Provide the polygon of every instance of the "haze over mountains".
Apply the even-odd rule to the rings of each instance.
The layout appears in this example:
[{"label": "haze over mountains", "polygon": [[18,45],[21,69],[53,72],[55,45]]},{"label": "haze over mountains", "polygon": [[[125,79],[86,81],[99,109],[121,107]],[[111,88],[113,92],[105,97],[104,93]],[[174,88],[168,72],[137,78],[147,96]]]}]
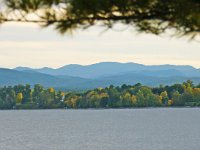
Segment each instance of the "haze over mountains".
[{"label": "haze over mountains", "polygon": [[[163,71],[170,70],[176,72],[177,75],[181,75],[192,76],[197,73],[199,77],[200,75],[200,70],[195,68],[191,66],[186,66],[166,65],[160,65],[150,66],[134,63],[126,63],[108,62],[101,62],[103,63],[98,63],[90,65],[84,66],[75,64],[67,65],[57,69],[54,69],[46,67],[39,69],[35,69],[24,67],[18,67],[13,70],[24,71],[26,71],[31,70],[29,71],[34,71],[51,75],[66,75],[78,77],[87,78],[98,78],[98,77],[114,75],[119,74],[130,72],[137,72],[150,71],[148,72]],[[188,70],[192,71],[192,74],[188,72]]]},{"label": "haze over mountains", "polygon": [[0,86],[8,85],[25,84],[29,84],[33,85],[38,83],[43,85],[46,87],[50,87],[61,88],[71,90],[81,90],[108,86],[111,84],[115,85],[130,84],[135,84],[139,82],[145,85],[156,86],[162,84],[169,84],[180,83],[189,79],[194,81],[196,84],[200,82],[200,69],[197,69],[191,66],[163,65],[154,65],[150,66],[141,64],[133,63],[128,63],[106,62],[99,63],[85,66],[75,64],[67,65],[57,69],[49,68],[45,67],[45,68],[36,69],[24,67],[19,67],[12,69],[0,69]]}]

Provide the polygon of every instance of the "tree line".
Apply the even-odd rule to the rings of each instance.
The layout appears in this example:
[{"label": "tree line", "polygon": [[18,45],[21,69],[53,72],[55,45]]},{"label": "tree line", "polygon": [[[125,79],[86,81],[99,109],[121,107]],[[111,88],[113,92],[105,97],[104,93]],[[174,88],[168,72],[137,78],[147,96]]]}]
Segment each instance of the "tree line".
[{"label": "tree line", "polygon": [[57,91],[53,87],[45,89],[41,84],[36,84],[32,89],[30,85],[5,86],[0,89],[0,109],[44,109],[67,108],[121,108],[154,107],[193,106],[200,106],[200,84],[196,86],[189,80],[181,84],[176,84],[169,86],[165,86],[161,85],[158,87],[150,87],[142,85],[140,83],[133,85],[129,85],[115,86],[111,85],[105,88],[98,88],[90,90],[83,92],[75,92],[69,91],[67,92]]}]

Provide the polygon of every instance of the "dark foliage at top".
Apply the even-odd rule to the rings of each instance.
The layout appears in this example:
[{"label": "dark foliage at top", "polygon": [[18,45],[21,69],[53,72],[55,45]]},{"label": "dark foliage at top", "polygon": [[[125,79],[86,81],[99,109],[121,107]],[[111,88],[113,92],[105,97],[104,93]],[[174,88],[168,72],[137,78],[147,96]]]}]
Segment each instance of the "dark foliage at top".
[{"label": "dark foliage at top", "polygon": [[33,22],[38,23],[43,26],[48,26],[53,25],[61,33],[70,32],[76,29],[84,29],[94,25],[102,25],[108,28],[112,28],[116,23],[121,23],[126,25],[135,27],[139,32],[143,31],[148,33],[159,34],[164,32],[168,29],[175,29],[176,35],[188,35],[193,39],[200,31],[200,1],[196,0],[88,0],[21,0],[3,0],[4,6],[1,13],[0,18],[0,22],[16,21],[23,22]]}]

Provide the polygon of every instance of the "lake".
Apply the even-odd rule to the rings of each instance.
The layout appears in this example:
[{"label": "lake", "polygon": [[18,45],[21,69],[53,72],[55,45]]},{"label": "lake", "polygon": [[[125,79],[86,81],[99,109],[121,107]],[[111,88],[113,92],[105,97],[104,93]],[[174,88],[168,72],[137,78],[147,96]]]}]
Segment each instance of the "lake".
[{"label": "lake", "polygon": [[122,109],[88,110],[20,110],[0,111],[0,149],[3,150],[200,150],[200,108],[159,108],[157,109]]}]

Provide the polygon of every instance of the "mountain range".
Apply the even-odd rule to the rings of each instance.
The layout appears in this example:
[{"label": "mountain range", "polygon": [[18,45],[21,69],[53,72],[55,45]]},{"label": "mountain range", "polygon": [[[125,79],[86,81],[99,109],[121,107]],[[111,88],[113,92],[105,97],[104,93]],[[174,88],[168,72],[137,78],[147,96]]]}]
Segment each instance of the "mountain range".
[{"label": "mountain range", "polygon": [[31,68],[25,67],[19,67],[12,69],[0,68],[0,86],[4,86],[20,84],[30,84],[32,85],[37,84],[41,84],[46,87],[54,87],[58,89],[75,90],[82,90],[108,86],[111,84],[115,85],[130,84],[132,85],[138,83],[138,82],[149,86],[157,86],[161,84],[169,84],[180,83],[187,80],[193,80],[196,84],[200,83],[200,69],[198,69],[188,65],[146,65],[134,63],[129,63],[107,62],[103,62],[85,66],[76,64],[67,65],[60,68],[55,69],[46,67],[38,69]]}]

